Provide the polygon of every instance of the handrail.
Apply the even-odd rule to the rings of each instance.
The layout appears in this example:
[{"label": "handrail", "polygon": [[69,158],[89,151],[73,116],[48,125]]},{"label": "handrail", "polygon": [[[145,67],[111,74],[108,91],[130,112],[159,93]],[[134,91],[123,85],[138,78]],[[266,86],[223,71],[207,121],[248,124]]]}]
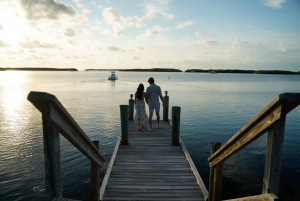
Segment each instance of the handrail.
[{"label": "handrail", "polygon": [[283,117],[292,110],[300,104],[300,93],[285,93],[279,95],[275,98],[259,113],[251,120],[239,131],[232,137],[219,149],[213,155],[208,158],[210,168],[214,166],[228,158],[252,142],[266,132],[279,118]]},{"label": "handrail", "polygon": [[[98,149],[79,126],[76,122],[59,101],[54,95],[43,92],[29,92],[27,99],[42,113],[44,144],[45,166],[47,198],[49,200],[58,199],[62,199],[60,171],[60,163],[59,132],[72,144],[88,158],[89,158],[91,162],[93,167],[97,166],[102,167],[107,167],[104,157],[99,153]],[[94,167],[92,171],[97,171]],[[98,182],[100,178],[96,178]]]},{"label": "handrail", "polygon": [[280,175],[282,151],[285,123],[286,115],[300,104],[300,93],[285,93],[279,95],[274,99],[260,112],[222,146],[213,154],[208,159],[209,165],[211,168],[211,173],[209,195],[209,201],[216,201],[220,200],[220,196],[222,179],[223,162],[228,158],[242,149],[268,131],[268,142],[265,163],[265,172],[263,180],[263,185],[262,194],[271,194],[278,195]]}]

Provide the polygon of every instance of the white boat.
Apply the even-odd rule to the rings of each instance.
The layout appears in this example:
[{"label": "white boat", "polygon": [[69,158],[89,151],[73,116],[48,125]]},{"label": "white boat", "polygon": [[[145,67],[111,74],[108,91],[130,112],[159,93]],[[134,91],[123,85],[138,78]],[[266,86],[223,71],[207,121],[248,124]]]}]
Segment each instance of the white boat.
[{"label": "white boat", "polygon": [[115,71],[111,71],[111,74],[108,78],[108,80],[117,80],[117,76],[115,75]]}]

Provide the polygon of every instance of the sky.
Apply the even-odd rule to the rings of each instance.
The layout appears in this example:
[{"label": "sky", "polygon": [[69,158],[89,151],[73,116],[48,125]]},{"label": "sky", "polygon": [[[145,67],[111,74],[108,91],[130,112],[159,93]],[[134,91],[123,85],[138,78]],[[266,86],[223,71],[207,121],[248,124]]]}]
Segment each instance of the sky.
[{"label": "sky", "polygon": [[145,68],[172,68],[184,70],[189,69],[234,69],[257,70],[279,70],[300,71],[300,0],[194,0],[73,0],[0,0],[0,67],[35,67],[76,68],[80,71],[86,69],[122,69]]}]

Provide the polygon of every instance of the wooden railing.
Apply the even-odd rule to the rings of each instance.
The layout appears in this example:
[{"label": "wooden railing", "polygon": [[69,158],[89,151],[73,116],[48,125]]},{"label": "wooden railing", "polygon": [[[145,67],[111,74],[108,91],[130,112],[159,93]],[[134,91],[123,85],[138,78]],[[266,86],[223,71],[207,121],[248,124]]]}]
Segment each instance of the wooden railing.
[{"label": "wooden railing", "polygon": [[99,167],[107,167],[104,157],[99,153],[97,141],[93,143],[75,121],[72,117],[54,95],[42,92],[30,92],[27,98],[42,114],[43,135],[45,166],[46,183],[47,201],[70,200],[62,198],[61,168],[60,161],[60,145],[59,132],[71,143],[88,158],[91,160],[91,199],[94,201],[99,200]]},{"label": "wooden railing", "polygon": [[238,200],[273,200],[277,198],[276,195],[278,196],[281,165],[282,151],[283,144],[285,123],[287,114],[300,104],[300,93],[287,93],[279,95],[272,101],[259,113],[212,155],[208,159],[211,170],[209,185],[209,201],[219,201],[221,196],[222,177],[223,167],[223,162],[228,158],[239,151],[265,133],[268,132],[268,138],[263,181],[262,194],[255,196],[243,198],[239,198]]}]

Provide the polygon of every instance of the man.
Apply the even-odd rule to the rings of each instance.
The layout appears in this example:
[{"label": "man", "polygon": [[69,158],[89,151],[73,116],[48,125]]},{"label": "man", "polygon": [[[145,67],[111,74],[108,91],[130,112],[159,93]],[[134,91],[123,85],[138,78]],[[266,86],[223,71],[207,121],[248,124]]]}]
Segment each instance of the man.
[{"label": "man", "polygon": [[160,86],[156,85],[154,82],[154,78],[150,77],[147,82],[151,85],[149,86],[148,86],[146,91],[147,95],[146,101],[149,107],[149,129],[147,129],[151,132],[153,130],[152,125],[152,121],[153,113],[154,109],[156,114],[157,120],[157,126],[159,129],[160,125],[159,123],[160,119],[159,113],[160,109],[160,105],[159,98],[160,98],[163,106],[163,99],[161,90]]}]

